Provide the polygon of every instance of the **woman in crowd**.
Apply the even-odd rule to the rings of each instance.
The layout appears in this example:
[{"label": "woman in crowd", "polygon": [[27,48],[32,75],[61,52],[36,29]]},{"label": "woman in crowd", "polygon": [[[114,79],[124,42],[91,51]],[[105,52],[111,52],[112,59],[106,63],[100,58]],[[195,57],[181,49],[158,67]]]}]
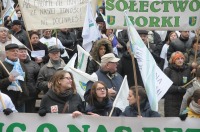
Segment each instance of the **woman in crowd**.
[{"label": "woman in crowd", "polygon": [[178,39],[178,37],[177,33],[173,31],[173,32],[170,33],[168,37],[168,40],[164,45],[161,52],[160,56],[163,60],[164,58],[164,63],[163,70],[167,67],[168,67],[167,52],[167,51],[169,47],[169,43],[170,45],[171,41],[175,40],[177,37]]},{"label": "woman in crowd", "polygon": [[88,65],[86,71],[88,74],[92,74],[92,73],[97,71],[99,68],[99,64],[97,64],[101,62],[101,57],[106,54],[108,53],[112,53],[112,45],[110,41],[106,39],[100,39],[102,40],[97,40],[94,45],[92,49],[91,55],[93,59],[92,60],[88,62]]},{"label": "woman in crowd", "polygon": [[182,103],[181,106],[180,113],[184,112],[182,111],[185,110],[187,106],[187,102],[188,98],[192,96],[195,90],[200,89],[200,64],[197,68],[196,73],[196,78],[194,79],[193,86],[187,90],[184,96],[183,97]]},{"label": "woman in crowd", "polygon": [[[59,70],[54,74],[52,78],[49,82],[49,84],[51,87],[42,99],[40,107],[39,112],[38,112],[40,116],[45,116],[47,112],[48,113],[72,113],[79,110],[79,111],[83,111],[83,106],[82,101],[78,93],[77,93],[73,77],[71,73],[64,70]],[[80,112],[77,113],[81,114]]]},{"label": "woman in crowd", "polygon": [[139,86],[138,87],[138,97],[140,105],[141,115],[139,115],[138,110],[137,104],[136,91],[135,86],[131,86],[133,87],[130,87],[129,92],[128,98],[127,98],[129,102],[129,106],[126,107],[124,112],[120,115],[122,116],[131,117],[160,117],[160,114],[158,112],[154,111],[151,110],[150,105],[148,101],[147,95],[145,89],[143,87]]},{"label": "woman in crowd", "polygon": [[187,118],[185,117],[194,118],[200,118],[200,89],[198,89],[194,91],[193,95],[189,97],[187,101],[188,101],[187,104],[188,106],[186,110],[184,111],[183,112],[181,116],[180,114],[181,119],[184,120]]},{"label": "woman in crowd", "polygon": [[[96,81],[98,82],[95,82],[92,86],[89,99],[88,106],[87,105],[86,110],[87,114],[97,116],[109,116],[110,113],[112,108],[112,104],[113,104],[109,97],[108,96],[108,90],[105,84],[101,81]],[[117,116],[119,115],[121,111],[120,110],[115,108],[112,114],[112,116]]]},{"label": "woman in crowd", "polygon": [[191,80],[191,72],[190,67],[186,64],[185,63],[185,57],[182,52],[178,51],[177,51],[172,54],[170,59],[169,61],[169,65],[164,71],[165,73],[173,82],[172,86],[170,87],[165,95],[165,99],[164,106],[165,117],[178,117],[180,112],[181,103],[184,95],[186,91],[186,89],[191,87],[191,85],[183,86],[186,84]]},{"label": "woman in crowd", "polygon": [[36,57],[32,58],[35,62],[39,64],[40,66],[41,67],[49,61],[48,50],[47,46],[39,41],[40,37],[39,39],[39,35],[38,32],[33,32],[35,31],[31,32],[30,33],[30,40],[34,51],[44,50],[45,51],[45,55],[42,57]]}]

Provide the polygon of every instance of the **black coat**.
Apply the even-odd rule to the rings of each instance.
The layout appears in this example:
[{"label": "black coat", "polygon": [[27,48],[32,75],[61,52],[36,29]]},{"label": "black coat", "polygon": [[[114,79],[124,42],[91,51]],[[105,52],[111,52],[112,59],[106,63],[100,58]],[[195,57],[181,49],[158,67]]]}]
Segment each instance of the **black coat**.
[{"label": "black coat", "polygon": [[[154,111],[151,110],[150,106],[148,101],[146,101],[140,105],[141,115],[143,117],[160,117],[160,114],[158,112]],[[126,110],[121,114],[121,116],[132,117],[137,117],[138,115],[138,111],[136,103],[134,106],[128,106],[124,109]]]},{"label": "black coat", "polygon": [[[182,86],[187,83],[191,80],[191,70],[189,66],[184,64],[183,66],[178,68],[178,67],[173,64],[170,65],[164,70],[165,74],[171,79],[173,83],[171,87],[170,87],[165,95],[165,100],[164,104],[165,116],[168,117],[175,117],[179,116],[181,104],[183,97],[185,93],[185,91],[181,91],[180,92],[179,87]],[[187,80],[184,84],[183,81],[183,77],[187,77]]]},{"label": "black coat", "polygon": [[45,111],[47,113],[52,113],[52,106],[57,106],[58,110],[57,114],[58,113],[62,113],[65,105],[67,102],[68,106],[65,112],[63,113],[73,113],[73,112],[78,110],[81,111],[80,108],[81,110],[83,106],[82,101],[78,93],[74,94],[72,93],[67,96],[62,97],[58,95],[50,89],[49,89],[47,93],[46,93],[42,99],[41,104],[39,110],[39,114],[41,111]]},{"label": "black coat", "polygon": [[[27,77],[25,76],[25,77],[24,81],[20,81],[19,79],[19,82],[23,92],[22,93],[19,91],[7,90],[7,87],[12,84],[11,83],[8,78],[9,76],[2,66],[1,64],[0,67],[0,88],[1,92],[7,94],[11,99],[17,110],[18,108],[18,106],[22,105],[27,99],[29,95],[29,92],[27,88],[26,83]],[[10,64],[4,61],[3,63],[5,67],[6,67],[9,72],[11,72],[13,68],[13,65]],[[23,63],[20,63],[22,68],[25,73],[25,75],[26,75],[27,71]]]},{"label": "black coat", "polygon": [[[123,78],[126,74],[127,76],[127,78],[129,87],[134,86],[135,86],[135,84],[133,72],[133,68],[132,59],[129,53],[127,52],[125,52],[121,58],[119,62],[118,68],[118,72]],[[137,79],[138,85],[143,86],[144,88],[144,86],[140,72],[137,61],[135,58],[136,69]]]}]

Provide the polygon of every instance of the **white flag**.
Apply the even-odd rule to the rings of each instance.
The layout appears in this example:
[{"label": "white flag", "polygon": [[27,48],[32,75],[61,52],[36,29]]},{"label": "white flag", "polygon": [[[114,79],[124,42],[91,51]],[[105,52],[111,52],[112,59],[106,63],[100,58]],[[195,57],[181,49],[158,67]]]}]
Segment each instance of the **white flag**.
[{"label": "white flag", "polygon": [[92,81],[94,82],[99,80],[94,76],[88,74],[78,69],[76,69],[72,67],[70,67],[71,71],[71,72],[73,75],[76,86],[77,92],[81,97],[83,101],[84,99],[84,94],[86,90],[87,83],[88,81]]},{"label": "white flag", "polygon": [[77,56],[77,54],[76,52],[67,64],[63,69],[63,70],[70,71],[71,73],[71,71],[70,67],[74,67]]},{"label": "white flag", "polygon": [[87,7],[85,19],[83,29],[82,35],[83,39],[83,44],[82,44],[84,49],[88,52],[90,52],[90,51],[92,47],[92,41],[94,41],[99,40],[97,39],[101,37],[100,34],[99,29],[98,31],[97,25],[94,19],[94,16],[91,14],[93,13],[90,2],[88,2]]},{"label": "white flag", "polygon": [[126,106],[130,105],[129,104],[128,100],[127,99],[129,92],[129,88],[127,80],[127,75],[125,75],[125,76],[122,83],[117,95],[113,103],[113,107],[117,107],[118,108],[123,112],[125,110]]},{"label": "white flag", "polygon": [[91,55],[86,51],[81,47],[82,46],[77,45],[78,55],[78,62],[77,69],[79,69],[84,72],[86,71],[87,64],[88,60],[88,57]]},{"label": "white flag", "polygon": [[160,69],[157,65],[153,57],[142,40],[138,33],[125,12],[125,17],[127,25],[127,29],[131,47],[131,50],[137,60],[139,66],[140,72],[144,85],[149,101],[150,105],[152,110],[157,111],[158,111],[158,102],[164,95],[172,84],[173,83]]},{"label": "white flag", "polygon": [[12,43],[14,43],[18,45],[22,45],[26,47],[27,48],[24,44],[23,44],[16,38],[11,34],[11,39]]}]

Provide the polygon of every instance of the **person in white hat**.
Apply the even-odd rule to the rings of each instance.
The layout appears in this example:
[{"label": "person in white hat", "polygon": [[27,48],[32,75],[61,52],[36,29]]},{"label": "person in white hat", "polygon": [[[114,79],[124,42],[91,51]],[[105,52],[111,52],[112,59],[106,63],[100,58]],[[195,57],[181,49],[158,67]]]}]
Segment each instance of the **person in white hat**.
[{"label": "person in white hat", "polygon": [[[117,74],[117,69],[118,61],[121,59],[114,57],[116,56],[112,53],[108,53],[101,57],[101,65],[99,69],[93,74],[96,74],[98,78],[98,81],[103,81],[106,85],[108,88],[108,93],[112,100],[114,100],[116,95],[120,88],[121,84],[123,80],[123,78],[118,72]],[[94,82],[89,81],[87,84],[86,91],[84,97],[86,102],[88,101],[90,94],[90,90],[93,83]]]}]

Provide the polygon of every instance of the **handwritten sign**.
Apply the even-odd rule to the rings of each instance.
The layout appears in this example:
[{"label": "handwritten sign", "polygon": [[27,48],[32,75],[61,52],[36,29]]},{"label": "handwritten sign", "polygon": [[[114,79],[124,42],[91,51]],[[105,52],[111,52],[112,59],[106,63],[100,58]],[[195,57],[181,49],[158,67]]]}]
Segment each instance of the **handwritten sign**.
[{"label": "handwritten sign", "polygon": [[[26,28],[29,32],[29,30],[40,29],[51,29],[70,28],[83,27],[84,20],[85,18],[86,8],[88,1],[89,0],[20,0],[19,3],[25,23]],[[94,13],[96,10],[96,1],[92,0],[91,3]]]}]

